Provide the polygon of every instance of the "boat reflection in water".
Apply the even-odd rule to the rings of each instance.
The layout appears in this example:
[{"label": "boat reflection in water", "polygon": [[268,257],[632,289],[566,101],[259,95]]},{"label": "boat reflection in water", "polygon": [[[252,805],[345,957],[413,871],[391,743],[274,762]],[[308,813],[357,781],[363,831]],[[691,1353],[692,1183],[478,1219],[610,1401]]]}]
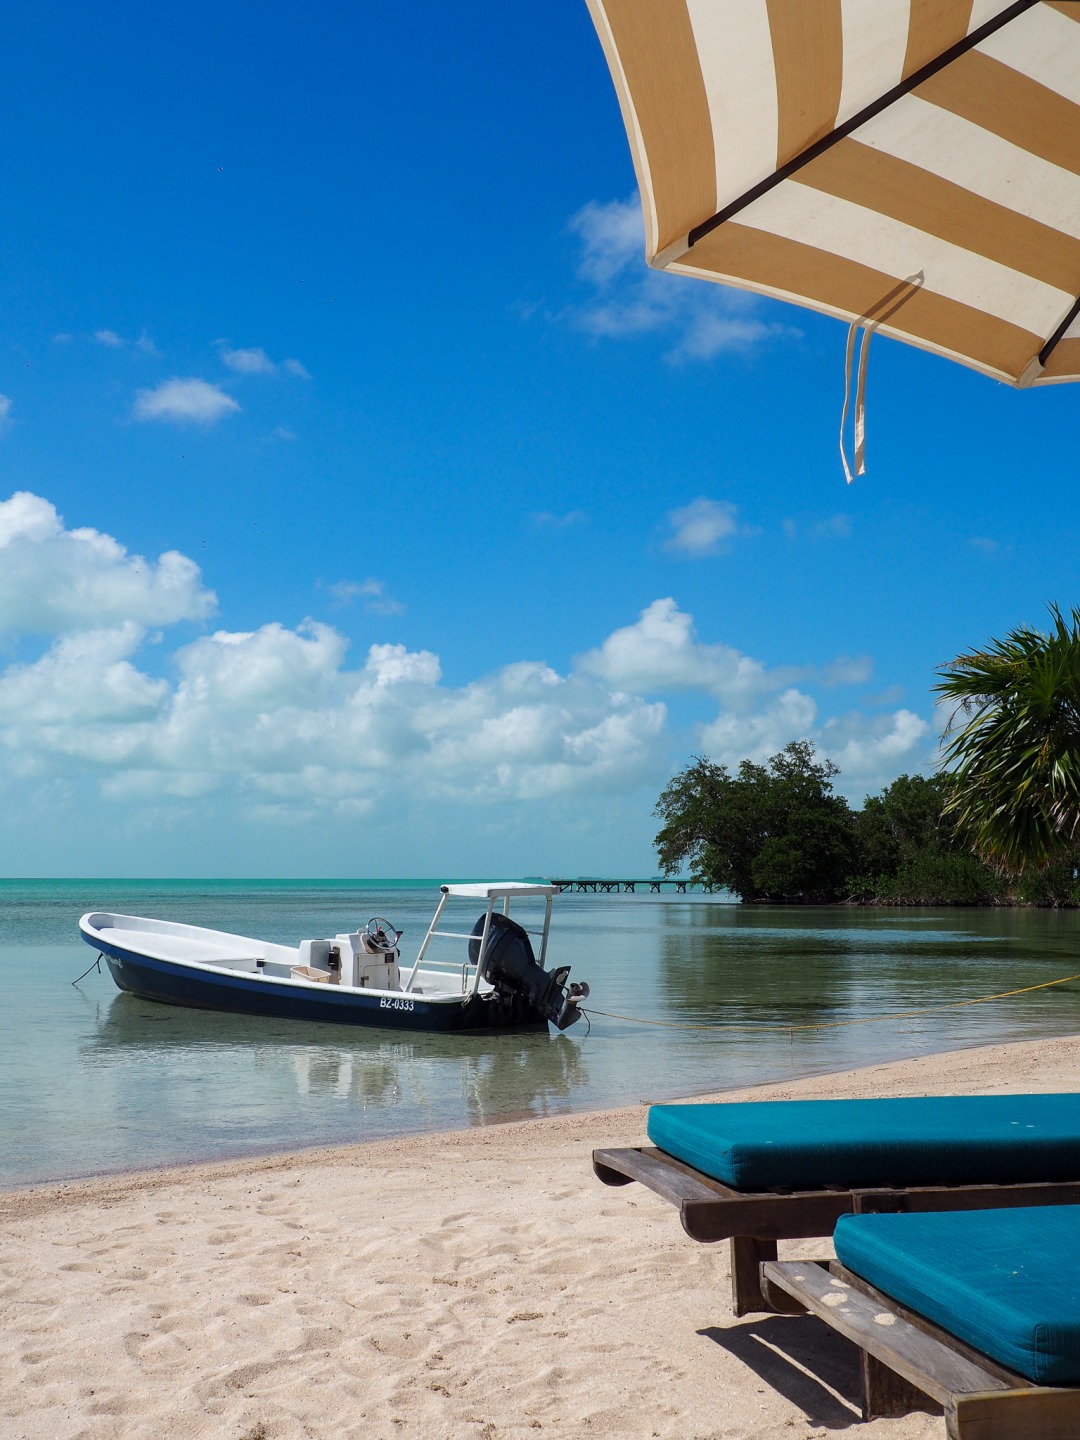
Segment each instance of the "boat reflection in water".
[{"label": "boat reflection in water", "polygon": [[122,992],[99,1013],[96,1025],[81,1047],[81,1060],[98,1074],[113,1069],[138,1070],[146,1101],[153,1090],[162,1123],[192,1128],[193,1135],[231,1134],[231,1148],[247,1148],[247,1132],[264,1148],[270,1135],[272,1148],[345,1141],[562,1112],[589,1082],[583,1046],[563,1034],[543,1031],[474,1033],[469,1035],[387,1032],[167,1007]]}]

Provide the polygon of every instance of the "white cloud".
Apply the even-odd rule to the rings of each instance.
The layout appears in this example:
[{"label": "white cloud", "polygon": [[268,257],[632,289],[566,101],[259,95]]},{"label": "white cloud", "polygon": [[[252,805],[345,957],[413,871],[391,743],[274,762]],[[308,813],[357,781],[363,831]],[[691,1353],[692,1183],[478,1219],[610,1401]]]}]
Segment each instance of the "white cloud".
[{"label": "white cloud", "polygon": [[341,581],[326,587],[338,607],[346,606],[361,599],[366,613],[387,617],[405,615],[406,606],[386,593],[384,581],[370,578],[362,582]]},{"label": "white cloud", "polygon": [[137,394],[133,412],[135,418],[142,421],[159,420],[187,423],[212,424],[227,414],[241,410],[238,402],[218,387],[202,379],[173,377],[150,390],[140,390]]},{"label": "white cloud", "polygon": [[218,342],[223,363],[230,369],[237,373],[247,375],[270,375],[282,372],[298,378],[310,378],[309,373],[299,360],[291,358],[286,359],[279,363],[272,360],[263,347],[233,348],[222,342]]},{"label": "white cloud", "polygon": [[[158,350],[152,339],[144,332],[136,340],[130,341],[114,330],[105,328],[95,331],[92,338],[99,343],[109,348],[115,348],[134,349],[146,355],[155,356],[159,354]],[[70,336],[58,337],[56,339],[70,339]]]},{"label": "white cloud", "polygon": [[141,627],[128,620],[114,628],[90,630],[61,638],[37,663],[10,666],[0,676],[0,721],[23,726],[65,726],[70,720],[73,695],[79,695],[79,717],[85,724],[107,720],[124,723],[149,717],[159,709],[168,692],[167,682],[146,677],[128,659],[145,635]]},{"label": "white cloud", "polygon": [[[142,659],[156,627],[207,616],[215,604],[192,561],[173,552],[150,564],[97,530],[68,530],[49,502],[23,491],[0,506],[0,611],[10,630],[50,635],[44,655],[0,669],[0,788],[29,787],[18,803],[33,804],[35,795],[90,788],[132,814],[226,813],[271,826],[327,814],[348,822],[383,805],[414,815],[445,801],[498,815],[498,804],[603,796],[620,805],[630,796],[653,795],[691,750],[703,748],[728,762],[772,754],[793,738],[811,737],[843,766],[848,787],[882,781],[921,762],[928,723],[912,712],[823,716],[807,687],[821,680],[807,669],[770,667],[723,644],[703,643],[672,598],[657,600],[562,673],[539,658],[522,659],[460,685],[447,684],[435,652],[377,640],[352,664],[347,639],[331,625],[309,620],[294,628],[272,621],[247,631],[219,630],[158,654],[152,674]],[[712,697],[716,716],[689,736],[671,734],[666,697],[682,690]],[[835,680],[859,682],[866,670],[840,659]]]},{"label": "white cloud", "polygon": [[9,421],[12,408],[12,401],[7,395],[0,393],[0,430],[2,430]]},{"label": "white cloud", "polygon": [[590,202],[572,217],[568,227],[581,243],[576,272],[592,291],[591,297],[568,313],[576,324],[597,337],[624,338],[651,333],[667,335],[672,343],[665,357],[672,364],[709,360],[724,352],[746,352],[773,338],[799,335],[797,328],[760,318],[767,303],[745,292],[677,275],[666,275],[649,269],[644,259],[645,240],[640,201],[636,194],[624,201]]},{"label": "white cloud", "polygon": [[665,550],[693,558],[700,558],[718,553],[723,541],[741,533],[749,533],[737,523],[737,508],[733,503],[700,497],[686,506],[670,511],[667,518],[673,532],[664,543]]},{"label": "white cloud", "polygon": [[872,677],[874,666],[872,658],[868,656],[848,656],[840,655],[819,671],[820,681],[827,686],[850,685],[864,684]]},{"label": "white cloud", "polygon": [[271,374],[276,372],[277,367],[262,348],[237,349],[223,348],[220,356],[227,367],[241,374]]},{"label": "white cloud", "polygon": [[51,634],[93,630],[130,622],[146,628],[205,618],[216,608],[216,596],[202,586],[199,568],[192,560],[172,550],[154,562],[130,553],[112,537],[89,528],[67,529],[51,503],[29,492],[18,492],[0,505],[0,631]]},{"label": "white cloud", "polygon": [[[668,597],[648,605],[635,624],[615,631],[599,647],[580,658],[579,670],[599,676],[614,689],[647,696],[693,690],[714,696],[719,703],[717,717],[698,729],[697,747],[733,768],[743,757],[763,761],[794,739],[809,738],[842,767],[841,788],[858,802],[867,790],[877,789],[905,769],[924,769],[930,760],[927,750],[928,722],[906,709],[874,716],[854,710],[840,719],[821,719],[818,701],[799,685],[837,686],[866,684],[874,667],[869,657],[839,657],[824,667],[799,666],[769,667],[729,646],[698,642],[691,616],[679,610],[674,600]],[[899,697],[885,696],[885,704]]]},{"label": "white cloud", "polygon": [[806,693],[792,687],[769,699],[765,705],[749,714],[723,713],[701,730],[701,746],[713,759],[734,769],[744,757],[762,763],[793,739],[811,739],[820,753],[836,762],[841,772],[836,786],[858,806],[866,794],[878,790],[901,773],[925,770],[932,761],[929,722],[909,710],[901,709],[892,714],[870,715],[855,710],[841,717],[820,719],[818,703]]},{"label": "white cloud", "polygon": [[578,274],[598,287],[607,286],[637,259],[643,259],[645,244],[644,222],[639,198],[636,193],[624,201],[601,202],[590,201],[570,219],[569,228],[581,240],[581,253],[578,264]]},{"label": "white cloud", "polygon": [[769,671],[764,665],[729,646],[697,642],[692,616],[679,610],[675,600],[669,597],[653,602],[641,612],[637,623],[614,631],[599,648],[584,654],[578,663],[582,672],[596,675],[615,690],[643,694],[700,690],[710,694],[739,709],[755,704],[762,696],[784,687],[801,672],[788,668]]}]

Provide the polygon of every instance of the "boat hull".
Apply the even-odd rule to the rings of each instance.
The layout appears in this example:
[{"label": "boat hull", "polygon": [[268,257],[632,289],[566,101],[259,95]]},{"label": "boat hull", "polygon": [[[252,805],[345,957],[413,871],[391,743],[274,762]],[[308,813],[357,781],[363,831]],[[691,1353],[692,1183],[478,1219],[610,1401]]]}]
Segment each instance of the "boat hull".
[{"label": "boat hull", "polygon": [[512,1011],[482,996],[436,1000],[402,993],[391,995],[338,988],[279,984],[252,973],[224,974],[142,954],[84,936],[103,954],[117,988],[150,1000],[180,1006],[260,1016],[406,1031],[431,1032],[548,1029],[546,1020],[520,1006]]}]

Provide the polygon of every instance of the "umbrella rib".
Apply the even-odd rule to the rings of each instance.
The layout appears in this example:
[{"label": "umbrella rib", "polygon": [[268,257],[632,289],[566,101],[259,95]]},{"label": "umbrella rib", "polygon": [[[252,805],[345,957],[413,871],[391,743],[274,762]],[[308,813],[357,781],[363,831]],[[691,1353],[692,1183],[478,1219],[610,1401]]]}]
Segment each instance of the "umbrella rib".
[{"label": "umbrella rib", "polygon": [[1074,302],[1062,321],[1039,353],[1038,357],[1039,365],[1044,369],[1051,354],[1077,317],[1080,313],[1080,296]]},{"label": "umbrella rib", "polygon": [[[1011,5],[895,86],[733,201],[688,232],[686,244],[689,248],[766,193],[798,171],[894,103],[1030,8],[1041,0],[1015,0]],[[1060,334],[1080,310],[1079,299]],[[1058,333],[1048,344],[1044,353],[1048,354],[1060,338]]]}]

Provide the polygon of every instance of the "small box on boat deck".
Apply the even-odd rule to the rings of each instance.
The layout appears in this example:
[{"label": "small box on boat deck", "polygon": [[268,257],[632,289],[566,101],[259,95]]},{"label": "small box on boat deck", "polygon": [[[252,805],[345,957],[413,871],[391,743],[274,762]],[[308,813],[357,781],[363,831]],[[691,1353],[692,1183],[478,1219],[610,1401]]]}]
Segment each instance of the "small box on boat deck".
[{"label": "small box on boat deck", "polygon": [[329,983],[331,978],[329,971],[317,969],[308,965],[297,965],[291,967],[290,976],[295,979],[302,979],[319,983]]}]

